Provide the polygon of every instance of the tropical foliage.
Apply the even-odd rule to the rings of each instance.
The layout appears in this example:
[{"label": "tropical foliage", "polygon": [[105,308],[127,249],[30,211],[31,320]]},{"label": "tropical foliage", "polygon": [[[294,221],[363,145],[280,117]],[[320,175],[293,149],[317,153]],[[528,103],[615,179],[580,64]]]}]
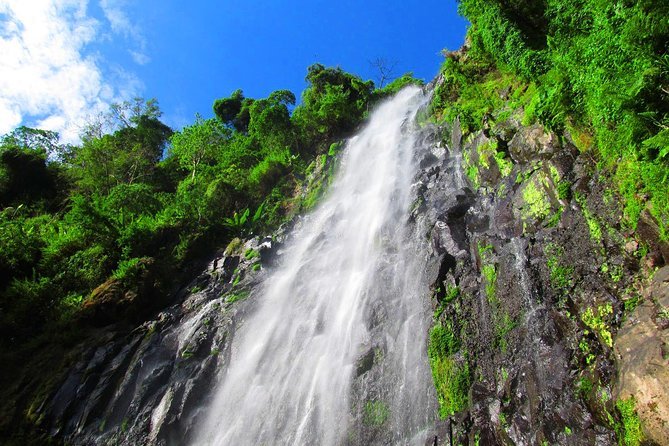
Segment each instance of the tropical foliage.
[{"label": "tropical foliage", "polygon": [[7,346],[18,345],[44,332],[62,332],[64,327],[76,327],[100,299],[119,299],[128,294],[139,295],[142,308],[130,312],[148,312],[163,305],[173,286],[188,273],[193,260],[237,237],[271,229],[301,210],[312,206],[316,194],[299,195],[309,182],[308,175],[329,156],[330,146],[354,130],[366,116],[373,102],[414,79],[410,75],[378,92],[371,81],[365,81],[338,68],[328,68],[316,63],[308,69],[306,89],[298,106],[293,92],[278,89],[266,98],[246,98],[240,89],[214,102],[212,120],[197,116],[194,123],[175,133],[160,120],[161,114],[157,102],[140,99],[113,105],[108,114],[85,128],[80,146],[60,145],[57,133],[22,127],[0,138],[0,338]]},{"label": "tropical foliage", "polygon": [[660,225],[663,238],[668,239],[669,204],[669,5],[664,2],[642,1],[558,0],[528,1],[524,0],[460,0],[460,10],[471,22],[466,53],[456,52],[449,53],[442,70],[444,82],[435,96],[436,114],[447,120],[459,115],[466,131],[479,129],[493,110],[499,111],[503,102],[499,91],[512,91],[512,97],[502,99],[523,108],[526,124],[536,120],[558,133],[572,138],[581,150],[596,149],[600,167],[609,173],[623,200],[628,224],[633,230],[642,212],[648,211]]}]

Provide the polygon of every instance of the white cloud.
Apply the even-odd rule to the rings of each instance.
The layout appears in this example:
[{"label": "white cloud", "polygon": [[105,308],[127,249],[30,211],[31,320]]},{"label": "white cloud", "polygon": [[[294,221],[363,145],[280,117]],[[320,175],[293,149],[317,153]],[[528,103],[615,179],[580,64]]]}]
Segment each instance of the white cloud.
[{"label": "white cloud", "polygon": [[136,48],[128,51],[136,64],[143,65],[147,63],[151,60],[146,53],[146,41],[139,27],[131,21],[125,12],[126,8],[126,0],[100,0],[100,5],[106,18],[109,22],[113,32],[122,35],[127,39],[131,41]]},{"label": "white cloud", "polygon": [[132,75],[118,70],[109,74],[103,59],[86,51],[90,45],[100,38],[103,24],[88,15],[87,10],[88,0],[3,0],[0,4],[0,98],[0,134],[7,133],[22,124],[58,131],[65,142],[76,142],[82,124],[90,117],[107,110],[110,103],[137,95],[142,86]]}]

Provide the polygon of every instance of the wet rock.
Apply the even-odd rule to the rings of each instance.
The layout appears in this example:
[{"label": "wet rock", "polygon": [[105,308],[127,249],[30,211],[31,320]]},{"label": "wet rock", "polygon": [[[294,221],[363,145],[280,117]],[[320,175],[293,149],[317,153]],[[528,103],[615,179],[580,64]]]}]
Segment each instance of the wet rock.
[{"label": "wet rock", "polygon": [[[182,301],[166,309],[130,333],[108,331],[100,337],[98,345],[88,349],[56,388],[38,412],[41,427],[55,437],[73,445],[143,444],[147,445],[186,444],[202,413],[199,409],[208,399],[215,382],[215,371],[229,360],[231,342],[235,321],[241,319],[253,302],[242,298],[260,281],[263,272],[254,266],[261,260],[262,252],[271,249],[270,240],[256,238],[243,243],[230,255],[217,255],[209,263],[206,270],[182,291]],[[227,303],[232,295],[235,304]]]},{"label": "wet rock", "polygon": [[[606,334],[615,333],[624,309],[618,294],[628,286],[639,268],[625,251],[620,232],[620,207],[605,199],[604,183],[599,181],[591,160],[538,125],[526,128],[509,120],[503,130],[494,125],[488,132],[470,136],[462,149],[469,166],[476,165],[481,188],[467,196],[467,205],[457,218],[445,218],[445,210],[453,208],[458,176],[444,167],[457,164],[445,159],[440,174],[430,179],[431,187],[422,194],[424,213],[416,216],[430,221],[429,236],[439,268],[432,267],[434,305],[442,326],[449,327],[462,345],[454,358],[466,351],[472,378],[467,409],[458,414],[469,420],[468,424],[456,427],[455,441],[483,444],[587,444],[612,445],[618,442],[606,413],[615,413],[615,402],[603,402],[601,395],[609,395],[615,370]],[[482,156],[494,148],[497,153],[509,151],[514,162],[512,173],[502,178],[491,164],[481,167]],[[459,288],[457,297],[446,298],[441,284]],[[591,393],[580,391],[583,382],[594,386]],[[585,200],[578,203],[572,194],[577,190]],[[435,437],[427,436],[428,445]],[[457,137],[451,145],[461,143]]]}]

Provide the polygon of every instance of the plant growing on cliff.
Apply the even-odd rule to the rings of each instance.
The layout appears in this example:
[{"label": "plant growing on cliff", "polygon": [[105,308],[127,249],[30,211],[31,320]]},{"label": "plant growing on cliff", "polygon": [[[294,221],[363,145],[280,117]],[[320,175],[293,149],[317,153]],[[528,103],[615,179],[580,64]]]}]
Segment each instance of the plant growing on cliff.
[{"label": "plant growing on cliff", "polygon": [[544,253],[546,256],[546,263],[549,270],[551,285],[559,296],[564,296],[568,289],[572,285],[574,268],[572,266],[565,266],[562,259],[564,255],[564,248],[554,243],[548,243],[544,249]]},{"label": "plant growing on cliff", "polygon": [[460,342],[457,336],[453,331],[451,324],[438,323],[431,329],[428,350],[428,356],[439,403],[439,414],[441,418],[445,418],[464,409],[468,403],[468,392],[471,381],[467,360],[458,354],[460,347]]},{"label": "plant growing on cliff", "polygon": [[581,318],[584,323],[591,329],[598,334],[603,343],[611,349],[613,346],[613,341],[609,326],[609,325],[605,320],[613,314],[613,309],[611,303],[607,303],[600,306],[595,310],[588,308],[582,313]]},{"label": "plant growing on cliff", "polygon": [[619,438],[619,444],[625,446],[637,446],[643,443],[644,438],[641,426],[641,422],[636,410],[635,398],[632,396],[626,399],[621,399],[616,402],[616,407],[621,415],[621,425],[617,425],[617,431]]},{"label": "plant growing on cliff", "polygon": [[479,241],[478,246],[478,251],[481,264],[481,273],[484,279],[485,287],[485,293],[489,303],[492,304],[497,304],[496,288],[497,276],[497,271],[495,265],[490,258],[493,252],[493,245],[486,245]]},{"label": "plant growing on cliff", "polygon": [[522,213],[523,219],[533,219],[540,221],[549,216],[551,209],[551,205],[547,197],[548,180],[542,171],[539,175],[533,178],[525,184],[522,195],[524,202]]},{"label": "plant growing on cliff", "polygon": [[[558,132],[568,129],[580,150],[594,149],[601,167],[609,173],[623,200],[628,222],[633,229],[643,211],[647,210],[659,224],[662,239],[669,237],[669,196],[666,192],[669,185],[667,157],[669,150],[669,110],[666,105],[669,76],[669,57],[666,52],[669,35],[669,6],[664,2],[638,2],[564,1],[550,0],[542,2],[509,2],[497,0],[460,0],[460,11],[473,23],[468,32],[470,47],[466,54],[450,55],[442,71],[446,77],[471,86],[448,88],[453,82],[445,82],[445,90],[451,92],[451,101],[458,97],[457,91],[480,89],[490,72],[513,73],[534,88],[525,110],[526,123],[536,120]],[[462,114],[457,103],[452,106],[445,99],[439,103],[438,115]],[[468,71],[479,75],[452,76]]]},{"label": "plant growing on cliff", "polygon": [[390,414],[388,407],[383,401],[369,401],[365,403],[363,414],[363,424],[376,427],[380,426],[384,424],[388,418]]}]

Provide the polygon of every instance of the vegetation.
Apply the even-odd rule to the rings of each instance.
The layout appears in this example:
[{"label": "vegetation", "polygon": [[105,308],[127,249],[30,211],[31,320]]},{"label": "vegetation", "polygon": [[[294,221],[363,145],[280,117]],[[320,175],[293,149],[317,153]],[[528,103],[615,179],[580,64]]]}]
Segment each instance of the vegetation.
[{"label": "vegetation", "polygon": [[613,309],[611,303],[607,303],[600,306],[595,310],[591,308],[587,308],[581,316],[582,321],[591,329],[596,333],[597,333],[604,344],[611,348],[613,347],[613,341],[609,326],[606,320],[608,318],[613,314]]},{"label": "vegetation", "polygon": [[619,442],[622,446],[636,446],[642,444],[644,437],[642,432],[640,419],[636,412],[635,401],[633,397],[617,400],[616,407],[620,413],[622,426],[618,426]]},{"label": "vegetation", "polygon": [[449,52],[442,68],[443,83],[435,93],[433,107],[436,118],[450,121],[459,115],[464,132],[471,132],[482,128],[487,121],[493,127],[519,111],[525,125],[537,121],[560,134],[569,135],[580,150],[594,150],[600,167],[608,173],[623,200],[627,224],[634,229],[644,209],[659,223],[662,239],[669,239],[669,196],[666,192],[669,187],[669,24],[669,3],[647,1],[632,2],[589,0],[546,0],[540,1],[460,0],[460,12],[472,23],[468,33],[469,49],[465,52]]},{"label": "vegetation", "polygon": [[367,401],[364,407],[363,424],[370,426],[379,426],[383,425],[388,418],[390,413],[388,407],[384,402],[380,401]]},{"label": "vegetation", "polygon": [[544,249],[544,252],[546,256],[546,261],[550,276],[550,283],[556,293],[561,297],[565,296],[573,284],[573,279],[574,267],[565,265],[563,260],[564,252],[564,248],[557,244],[553,243],[548,243]]},{"label": "vegetation", "polygon": [[[45,333],[69,332],[87,319],[87,310],[99,301],[118,300],[128,292],[138,296],[136,308],[128,310],[138,320],[165,304],[173,286],[183,280],[194,260],[215,246],[227,246],[230,252],[241,249],[240,237],[272,229],[302,209],[309,209],[322,194],[323,184],[305,184],[315,162],[335,155],[339,147],[335,143],[354,130],[365,117],[373,103],[409,83],[420,83],[408,74],[375,91],[373,83],[338,69],[316,64],[309,67],[301,103],[297,107],[294,93],[281,89],[262,99],[246,98],[240,89],[214,102],[215,119],[196,118],[194,123],[175,133],[160,120],[161,113],[156,101],[136,100],[112,106],[108,114],[84,130],[80,146],[61,145],[56,133],[22,127],[0,138],[0,332],[3,346],[11,350]],[[241,253],[251,261],[259,255],[251,250]],[[310,190],[305,198],[295,191]],[[239,293],[228,301],[244,297]]]},{"label": "vegetation", "polygon": [[450,325],[444,325],[438,323],[431,329],[428,351],[431,368],[439,403],[439,414],[441,418],[445,418],[466,408],[468,403],[468,391],[471,384],[471,378],[467,361],[456,356],[460,348],[460,344]]}]

